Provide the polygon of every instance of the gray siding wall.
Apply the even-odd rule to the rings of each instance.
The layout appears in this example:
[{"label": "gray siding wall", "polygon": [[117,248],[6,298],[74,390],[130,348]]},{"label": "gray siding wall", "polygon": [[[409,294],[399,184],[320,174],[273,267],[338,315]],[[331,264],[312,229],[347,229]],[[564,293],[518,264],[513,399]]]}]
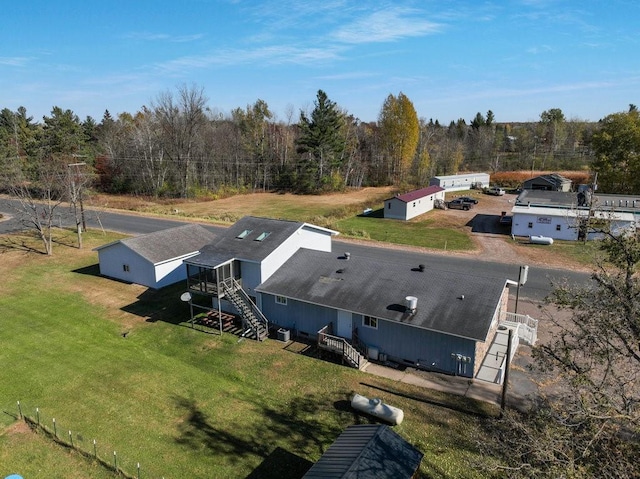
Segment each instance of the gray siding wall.
[{"label": "gray siding wall", "polygon": [[334,332],[337,326],[337,311],[333,309],[323,307],[311,304],[288,299],[286,305],[277,304],[273,295],[261,294],[262,310],[269,322],[280,327],[293,330],[306,336],[316,338],[318,330],[330,323],[333,323]]},{"label": "gray siding wall", "polygon": [[[377,348],[380,353],[386,354],[388,359],[405,364],[413,364],[422,368],[473,377],[475,354],[475,341],[413,327],[391,321],[378,320],[378,329],[370,328],[363,325],[362,315],[353,314],[353,325],[357,330],[359,338],[368,346]],[[272,324],[296,331],[310,337],[316,337],[317,331],[329,323],[333,323],[334,335],[337,328],[337,311],[333,309],[287,299],[287,305],[276,304],[274,295],[261,294],[261,299],[263,312]],[[464,374],[458,370],[458,364],[451,354],[459,354],[471,358]]]},{"label": "gray siding wall", "polygon": [[459,354],[471,358],[467,371],[469,377],[473,377],[473,366],[475,358],[475,342],[471,340],[414,327],[391,321],[379,320],[377,329],[364,326],[361,315],[354,314],[353,321],[358,333],[359,338],[366,344],[376,348],[390,359],[400,363],[418,365],[422,368],[456,374],[457,370],[457,360],[450,355]]}]

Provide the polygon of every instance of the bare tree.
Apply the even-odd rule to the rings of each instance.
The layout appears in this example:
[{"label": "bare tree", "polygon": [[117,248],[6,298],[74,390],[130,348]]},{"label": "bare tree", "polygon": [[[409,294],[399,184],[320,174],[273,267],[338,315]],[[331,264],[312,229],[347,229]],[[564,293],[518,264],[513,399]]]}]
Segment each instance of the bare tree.
[{"label": "bare tree", "polygon": [[187,197],[190,185],[189,176],[194,155],[198,150],[198,144],[201,139],[202,130],[207,120],[205,113],[207,99],[204,95],[203,88],[194,86],[188,87],[183,85],[178,90],[177,99],[172,93],[168,91],[159,95],[153,106],[154,111],[158,119],[162,135],[162,142],[166,153],[175,166],[176,186],[182,197]]}]

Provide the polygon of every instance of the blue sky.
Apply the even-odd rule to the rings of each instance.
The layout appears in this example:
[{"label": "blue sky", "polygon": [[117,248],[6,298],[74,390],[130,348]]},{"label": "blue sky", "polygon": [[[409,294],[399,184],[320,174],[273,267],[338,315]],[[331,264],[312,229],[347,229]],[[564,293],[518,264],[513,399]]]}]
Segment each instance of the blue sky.
[{"label": "blue sky", "polygon": [[543,111],[560,107],[567,118],[596,121],[608,114],[627,110],[630,103],[640,104],[640,0],[530,0],[472,1],[438,0],[353,1],[123,0],[27,0],[3,4],[0,34],[0,107],[15,110],[22,105],[37,122],[55,106],[72,110],[83,120],[88,114],[99,121],[107,108],[113,116],[123,112],[134,113],[164,92],[177,90],[181,85],[202,87],[212,110],[226,114],[262,98],[280,121],[297,120],[300,110],[310,110],[319,88],[342,108],[362,121],[375,121],[386,96],[403,92],[413,102],[419,117],[436,119],[445,124],[462,117],[469,122],[477,113],[492,110],[498,122],[538,121]]}]

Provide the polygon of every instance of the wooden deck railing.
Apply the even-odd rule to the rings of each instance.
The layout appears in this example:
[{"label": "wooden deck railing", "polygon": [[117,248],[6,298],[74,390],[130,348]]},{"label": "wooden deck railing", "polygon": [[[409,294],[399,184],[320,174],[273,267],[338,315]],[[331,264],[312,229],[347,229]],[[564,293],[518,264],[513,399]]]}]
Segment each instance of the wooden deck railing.
[{"label": "wooden deck railing", "polygon": [[321,349],[328,350],[342,355],[343,359],[345,359],[353,366],[360,369],[364,357],[350,344],[343,338],[330,334],[325,331],[331,331],[330,324],[318,331],[318,347]]}]

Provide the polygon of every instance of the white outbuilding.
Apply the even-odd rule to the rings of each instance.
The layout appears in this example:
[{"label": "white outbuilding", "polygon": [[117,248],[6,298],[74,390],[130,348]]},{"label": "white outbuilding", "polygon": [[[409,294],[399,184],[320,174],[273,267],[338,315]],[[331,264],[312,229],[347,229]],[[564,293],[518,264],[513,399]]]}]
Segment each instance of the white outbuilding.
[{"label": "white outbuilding", "polygon": [[437,186],[430,186],[387,199],[385,200],[384,213],[384,217],[393,219],[408,220],[432,210],[438,200],[444,202],[445,192],[444,188]]},{"label": "white outbuilding", "polygon": [[198,254],[202,247],[214,241],[215,235],[198,224],[189,224],[182,226],[167,229],[144,235],[123,239],[100,246],[93,250],[98,252],[100,274],[108,277],[157,289],[177,282],[186,280],[186,267],[183,263],[184,260]]},{"label": "white outbuilding", "polygon": [[459,191],[489,187],[490,183],[490,175],[486,173],[466,173],[462,174],[443,176],[436,176],[431,179],[429,184],[432,186],[438,186],[443,188],[447,191]]},{"label": "white outbuilding", "polygon": [[512,208],[512,234],[516,236],[541,236],[561,240],[575,241],[584,238],[585,234],[587,240],[597,239],[603,235],[601,231],[604,227],[615,235],[634,233],[636,229],[634,214],[629,212],[609,211],[589,211],[589,209],[567,208],[556,208],[522,205],[517,205]]}]

